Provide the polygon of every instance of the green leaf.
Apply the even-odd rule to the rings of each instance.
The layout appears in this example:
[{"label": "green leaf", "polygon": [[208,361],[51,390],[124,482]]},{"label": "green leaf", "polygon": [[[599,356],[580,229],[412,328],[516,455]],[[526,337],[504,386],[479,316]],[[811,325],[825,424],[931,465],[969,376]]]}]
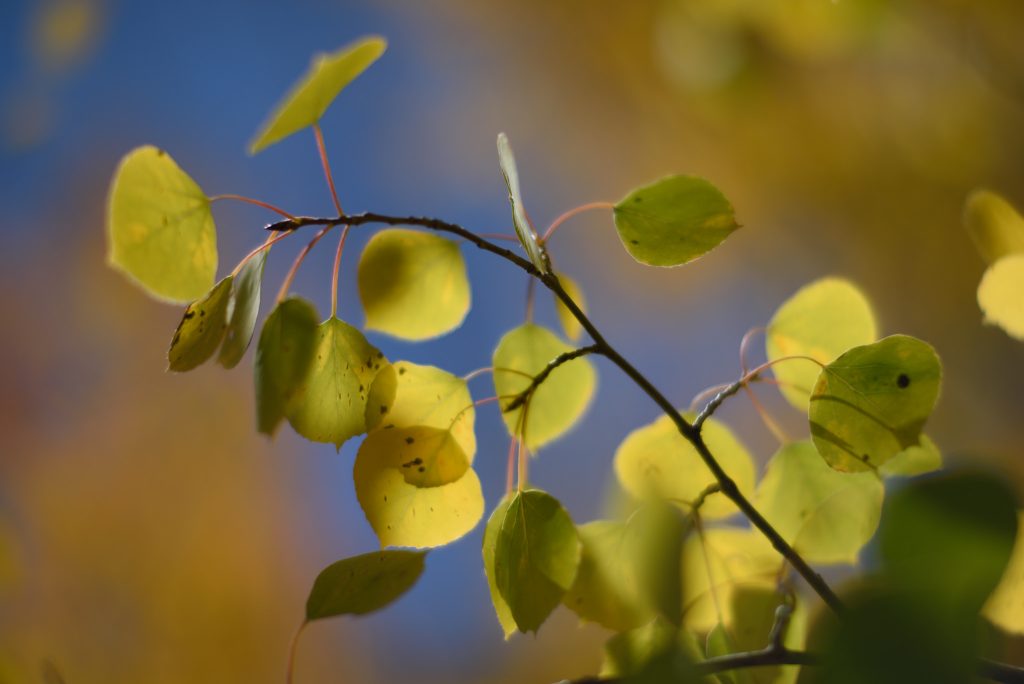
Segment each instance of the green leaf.
[{"label": "green leaf", "polygon": [[168,370],[178,372],[190,371],[202,364],[214,354],[223,339],[227,325],[227,314],[233,280],[232,276],[227,276],[202,298],[187,307],[173,337],[168,353]]},{"label": "green leaf", "polygon": [[[563,364],[553,371],[533,393],[526,406],[512,411],[503,411],[502,416],[511,434],[525,436],[525,443],[530,450],[535,450],[559,437],[569,430],[583,414],[589,403],[596,384],[595,372],[587,359],[581,357]],[[500,340],[493,357],[495,391],[504,406],[530,385],[532,379],[559,355],[572,349],[549,330],[534,324],[526,324],[509,332]],[[525,424],[521,424],[520,415],[526,410]]]},{"label": "green leaf", "polygon": [[514,156],[507,137],[504,133],[498,133],[497,144],[499,163],[506,185],[512,210],[513,224],[520,241],[532,263],[540,273],[545,274],[551,271],[550,263],[546,252],[540,244],[537,236],[525,211],[521,195],[518,173]]},{"label": "green leaf", "polygon": [[289,297],[278,304],[269,315],[264,324],[257,347],[254,366],[258,429],[262,434],[273,435],[281,421],[285,416],[289,405],[313,360],[316,344],[318,315],[312,304],[298,297]]},{"label": "green leaf", "polygon": [[[849,281],[837,278],[824,278],[805,286],[790,298],[779,308],[766,328],[766,352],[769,363],[789,356],[808,356],[823,364],[829,364],[849,348],[874,342],[877,338],[877,326],[871,306],[864,294]],[[791,404],[802,411],[808,410],[808,400],[820,372],[820,365],[804,359],[792,359],[775,364],[771,370],[781,383],[780,391]]]},{"label": "green leaf", "polygon": [[1001,327],[1008,335],[1018,340],[1024,340],[1024,253],[1008,255],[1000,259],[987,269],[978,287],[977,296],[979,305],[984,315],[984,323]]},{"label": "green leaf", "polygon": [[366,327],[408,340],[424,340],[444,334],[460,326],[470,308],[470,291],[461,250],[456,242],[428,233],[402,229],[388,229],[376,233],[365,246],[358,267],[359,292],[366,314]]},{"label": "green leaf", "polygon": [[306,605],[306,621],[342,615],[363,615],[382,609],[394,601],[414,586],[424,569],[425,553],[401,550],[387,550],[368,553],[338,561],[325,568],[316,578]]},{"label": "green leaf", "polygon": [[996,589],[988,599],[983,610],[983,616],[1003,630],[1018,635],[1024,635],[1024,511],[1018,511],[1017,537],[1015,541],[1011,558]]},{"label": "green leaf", "polygon": [[[670,500],[689,512],[689,504],[697,499],[704,490],[716,480],[694,447],[681,434],[668,416],[662,416],[652,423],[630,433],[616,451],[614,465],[619,481],[627,492],[637,499],[657,498]],[[752,492],[754,485],[754,466],[750,454],[725,424],[709,418],[703,425],[702,434],[709,449],[724,469],[735,480],[742,493]],[[706,499],[701,509],[701,515],[709,520],[732,516],[737,510],[733,503],[720,494],[713,494]]]},{"label": "green leaf", "polygon": [[450,430],[471,463],[476,451],[476,442],[474,430],[475,414],[472,398],[465,380],[433,366],[419,365],[406,361],[398,361],[380,370],[374,380],[367,400],[366,421],[368,430],[393,427],[406,428],[423,426]]},{"label": "green leaf", "polygon": [[707,633],[719,623],[731,626],[736,622],[732,607],[732,596],[741,587],[775,587],[783,560],[758,530],[722,527],[704,530],[701,534],[690,535],[685,541],[683,551],[683,623],[686,628]]},{"label": "green leaf", "polygon": [[938,356],[930,345],[909,336],[893,335],[872,344],[851,349],[823,369],[815,386],[810,402],[809,420],[814,443],[822,457],[835,469],[849,472],[876,469],[908,447],[919,444],[921,431],[938,398],[942,372]]},{"label": "green leaf", "polygon": [[[555,296],[556,313],[563,331],[568,339],[573,342],[578,341],[583,330],[582,325],[559,298]],[[585,314],[587,310],[585,298],[577,282],[560,272],[557,276],[564,290],[576,303]]]},{"label": "green leaf", "polygon": [[950,622],[972,620],[999,582],[1010,560],[1018,530],[1018,508],[1015,496],[1004,479],[990,474],[957,472],[914,481],[891,496],[879,532],[879,547],[885,574],[903,594],[916,598],[922,609]]},{"label": "green leaf", "polygon": [[998,194],[987,190],[976,190],[966,200],[963,219],[967,230],[984,260],[991,264],[1008,255],[1024,253],[1024,219],[1011,204]]},{"label": "green leaf", "polygon": [[308,71],[278,105],[268,121],[250,144],[249,153],[253,154],[305,128],[316,124],[340,92],[384,53],[387,43],[383,38],[370,35],[344,47],[333,53],[315,55]]},{"label": "green leaf", "polygon": [[629,579],[637,588],[637,595],[642,602],[670,623],[679,626],[682,621],[682,553],[684,542],[692,528],[692,518],[683,514],[677,507],[663,501],[653,500],[642,503],[627,521],[624,536],[623,552],[628,557],[627,572]]},{"label": "green leaf", "polygon": [[664,178],[652,184],[633,191],[614,206],[614,221],[623,245],[634,259],[644,264],[656,266],[677,266],[698,258],[717,246],[739,227],[735,219],[733,207],[717,188],[704,179],[693,176],[676,175]]},{"label": "green leaf", "polygon": [[[366,410],[366,420],[370,433],[358,451],[353,474],[357,497],[368,520],[383,545],[433,547],[449,543],[471,531],[483,515],[484,501],[478,476],[468,466],[472,461],[476,447],[472,401],[465,381],[440,369],[401,361],[380,370],[369,392]],[[415,479],[424,463],[403,467],[413,460],[402,456],[403,449],[424,445],[415,432],[451,437],[442,439],[447,453],[461,455],[463,473],[456,479],[438,486],[425,486]],[[433,480],[437,482],[453,477],[450,472]],[[404,441],[408,435],[416,440],[411,446]]]},{"label": "green leaf", "polygon": [[618,521],[595,521],[579,526],[578,531],[583,550],[575,580],[563,600],[564,604],[583,620],[597,623],[616,631],[622,631],[638,627],[651,619],[651,614],[639,597],[639,591],[631,566],[632,561],[626,542],[626,524]]},{"label": "green leaf", "polygon": [[884,494],[884,485],[874,472],[843,473],[831,468],[823,461],[812,443],[802,441],[785,445],[770,460],[764,477],[759,485],[755,499],[757,508],[780,534],[810,563],[856,563],[860,549],[870,540],[878,526]]},{"label": "green leaf", "polygon": [[[768,646],[771,632],[776,622],[776,612],[786,599],[770,587],[740,587],[732,596],[731,609],[734,620],[730,626],[718,625],[708,639],[708,658],[761,650]],[[752,684],[791,684],[796,681],[799,673],[799,666],[776,666],[772,667],[758,667],[734,671],[735,681]],[[800,650],[804,647],[806,628],[806,612],[802,602],[797,602],[792,610],[786,630],[783,635],[783,645],[792,650]]]},{"label": "green leaf", "polygon": [[264,249],[248,261],[243,267],[234,281],[229,305],[228,324],[223,344],[217,360],[224,368],[233,368],[240,362],[250,344],[256,325],[260,305],[262,280],[268,249]]},{"label": "green leaf", "polygon": [[560,602],[574,581],[580,561],[581,545],[573,521],[555,498],[539,490],[532,489],[518,492],[512,497],[498,531],[494,549],[494,581],[520,632],[536,631]]},{"label": "green leaf", "polygon": [[[702,660],[701,650],[693,634],[680,631],[663,619],[656,619],[644,626],[615,635],[606,643],[600,678],[620,678],[633,684],[659,684],[663,682],[683,682],[698,681],[689,671],[689,666]],[[714,684],[717,680],[711,677],[698,680],[707,684]]]},{"label": "green leaf", "polygon": [[167,301],[184,303],[199,298],[213,286],[217,265],[216,231],[210,208],[210,201],[195,182],[164,151],[151,146],[142,146],[123,157],[113,179],[109,196],[107,219],[109,263],[126,274],[153,296]]},{"label": "green leaf", "polygon": [[937,470],[942,467],[942,456],[936,444],[927,435],[922,434],[920,438],[920,444],[909,447],[902,451],[878,468],[878,473],[886,477],[901,476],[916,476]]},{"label": "green leaf", "polygon": [[389,365],[382,353],[367,342],[360,331],[335,317],[331,317],[319,325],[313,360],[288,406],[287,416],[291,425],[297,432],[311,441],[332,443],[339,449],[344,442],[367,431],[365,415],[369,389],[380,368]]},{"label": "green leaf", "polygon": [[509,507],[515,495],[509,494],[504,497],[494,510],[489,518],[485,528],[482,544],[482,554],[485,573],[488,583],[491,599],[499,622],[503,630],[505,639],[509,639],[518,629],[508,604],[501,594],[496,583],[495,565],[496,551],[501,530],[505,520]]}]

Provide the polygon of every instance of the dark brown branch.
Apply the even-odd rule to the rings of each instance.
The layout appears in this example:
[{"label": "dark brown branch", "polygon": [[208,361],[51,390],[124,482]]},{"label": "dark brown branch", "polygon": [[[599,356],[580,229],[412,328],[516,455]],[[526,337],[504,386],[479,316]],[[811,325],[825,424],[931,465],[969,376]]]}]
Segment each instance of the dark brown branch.
[{"label": "dark brown branch", "polygon": [[[816,665],[821,662],[817,655],[801,651],[793,651],[785,648],[779,649],[769,647],[761,650],[714,657],[691,665],[681,674],[679,682],[691,682],[698,678],[723,672],[762,666],[797,665]],[[589,677],[575,680],[570,684],[619,684],[629,680],[624,678],[610,678]]]},{"label": "dark brown branch", "polygon": [[533,377],[529,385],[512,400],[508,405],[503,408],[503,412],[511,412],[523,406],[530,397],[555,369],[564,364],[577,358],[600,351],[596,344],[565,352],[550,361],[537,375]]},{"label": "dark brown branch", "polygon": [[803,578],[831,609],[837,612],[842,609],[841,601],[828,585],[754,507],[710,452],[702,437],[700,429],[687,421],[674,406],[653,384],[609,343],[563,287],[555,274],[539,272],[531,262],[508,249],[499,246],[456,224],[432,218],[410,216],[400,217],[368,212],[331,218],[299,217],[266,226],[271,230],[291,230],[310,225],[348,225],[355,226],[371,223],[390,225],[411,225],[456,235],[512,263],[530,275],[537,278],[562,302],[592,339],[597,351],[620,368],[643,392],[649,396],[672,421],[682,436],[692,444],[721,487],[722,493],[727,496]]}]

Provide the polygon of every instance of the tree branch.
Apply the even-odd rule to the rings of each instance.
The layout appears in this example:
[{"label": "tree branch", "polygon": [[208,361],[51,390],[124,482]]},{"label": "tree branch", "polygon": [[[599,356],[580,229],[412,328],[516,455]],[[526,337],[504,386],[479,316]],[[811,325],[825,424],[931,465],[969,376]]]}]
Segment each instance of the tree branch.
[{"label": "tree branch", "polygon": [[540,273],[531,262],[508,249],[495,244],[459,225],[432,218],[409,216],[394,216],[370,212],[329,218],[297,217],[268,225],[266,229],[275,231],[294,230],[304,226],[345,224],[355,226],[371,223],[390,225],[411,225],[456,235],[480,248],[503,258],[539,280],[562,302],[593,340],[596,353],[600,353],[621,369],[672,421],[682,436],[690,442],[718,482],[721,490],[768,540],[833,611],[840,612],[843,604],[830,587],[755,508],[710,452],[704,441],[699,427],[688,422],[667,398],[638,370],[610,344],[573,299],[564,289],[555,273]]},{"label": "tree branch", "polygon": [[[745,652],[715,657],[693,664],[686,668],[679,680],[681,682],[691,682],[698,678],[723,672],[762,666],[797,665],[816,665],[820,663],[819,656],[808,652],[795,651],[784,648],[778,649],[767,647],[757,651]],[[587,677],[574,680],[568,684],[622,684],[630,678],[611,678]]]},{"label": "tree branch", "polygon": [[586,355],[600,351],[598,345],[591,345],[562,353],[548,363],[537,375],[533,377],[530,383],[524,390],[514,397],[512,401],[501,410],[504,412],[511,412],[524,405],[530,397],[555,369],[567,362]]}]

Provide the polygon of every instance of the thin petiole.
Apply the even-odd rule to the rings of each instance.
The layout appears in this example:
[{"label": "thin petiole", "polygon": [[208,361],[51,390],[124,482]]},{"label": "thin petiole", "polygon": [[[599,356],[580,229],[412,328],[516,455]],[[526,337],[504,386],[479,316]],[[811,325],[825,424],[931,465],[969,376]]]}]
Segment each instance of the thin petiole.
[{"label": "thin petiole", "polygon": [[541,245],[545,244],[559,227],[569,219],[584,212],[594,210],[609,210],[614,209],[614,203],[608,202],[591,202],[571,209],[565,212],[554,220],[539,240]]},{"label": "thin petiole", "polygon": [[338,290],[339,270],[346,240],[350,229],[350,225],[345,225],[342,230],[338,245],[336,252],[332,275],[331,304],[331,318],[336,317],[338,305]]},{"label": "thin petiole", "polygon": [[277,299],[278,302],[282,301],[287,295],[290,289],[293,280],[301,264],[307,255],[322,237],[335,226],[330,224],[321,229],[310,241],[297,256],[279,291]]},{"label": "thin petiole", "polygon": [[747,352],[751,343],[755,336],[765,332],[766,328],[762,326],[758,326],[750,329],[744,335],[741,341],[739,349],[739,353],[741,369],[743,373],[746,373],[748,369],[747,362]]},{"label": "thin petiole", "polygon": [[290,232],[284,233],[272,234],[259,246],[248,253],[235,267],[231,274],[232,276],[236,276],[240,270],[244,267],[247,262],[261,252],[267,249],[274,244],[285,238]]},{"label": "thin petiole", "polygon": [[295,219],[294,215],[280,208],[265,202],[256,199],[234,194],[221,194],[209,198],[210,202],[225,200],[232,200],[255,205],[273,212],[287,219]]},{"label": "thin petiole", "polygon": [[336,190],[329,162],[321,129],[318,123],[312,126],[314,132],[319,153],[324,172],[336,210],[340,216],[344,214]]},{"label": "thin petiole", "polygon": [[484,374],[489,373],[493,374],[494,368],[490,366],[476,369],[468,373],[462,377],[463,381],[468,382]]},{"label": "thin petiole", "polygon": [[535,300],[536,280],[531,277],[528,281],[526,296],[525,317],[525,323],[532,323],[534,319],[534,308]]}]

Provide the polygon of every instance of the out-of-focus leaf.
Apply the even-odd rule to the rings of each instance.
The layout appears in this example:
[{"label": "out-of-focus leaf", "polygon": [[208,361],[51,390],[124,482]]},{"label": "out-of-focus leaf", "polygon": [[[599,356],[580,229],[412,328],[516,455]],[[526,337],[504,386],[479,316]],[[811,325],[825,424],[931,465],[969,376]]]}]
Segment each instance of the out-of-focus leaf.
[{"label": "out-of-focus leaf", "polygon": [[339,449],[344,442],[367,431],[365,416],[369,389],[380,368],[389,365],[382,353],[368,342],[360,331],[337,318],[333,317],[320,324],[312,360],[307,369],[306,374],[288,405],[287,417],[296,432],[313,441],[331,443]]},{"label": "out-of-focus leaf", "polygon": [[677,175],[664,178],[650,185],[634,190],[614,206],[614,221],[623,245],[632,257],[641,263],[657,266],[677,266],[698,258],[716,247],[738,227],[732,206],[720,191],[707,181],[699,177]]},{"label": "out-of-focus leaf", "polygon": [[636,585],[638,597],[664,619],[677,626],[681,624],[683,603],[682,588],[684,581],[682,566],[682,555],[683,545],[692,528],[692,518],[683,514],[678,507],[664,501],[653,500],[642,503],[627,521],[624,533],[624,554],[631,560],[627,566],[631,581]]},{"label": "out-of-focus leaf", "polygon": [[702,659],[702,650],[693,634],[681,631],[669,623],[659,618],[641,627],[617,634],[607,641],[604,650],[604,658],[600,674],[604,678],[619,678],[631,684],[657,684],[663,682],[681,683],[686,682],[709,684],[716,682],[716,678],[698,679],[690,673],[690,666]]},{"label": "out-of-focus leaf", "polygon": [[536,631],[558,605],[574,581],[580,561],[581,546],[574,523],[559,502],[548,494],[534,488],[514,494],[507,508],[494,545],[494,581],[520,632]]},{"label": "out-of-focus leaf", "polygon": [[318,315],[312,304],[298,297],[289,297],[278,304],[266,319],[257,347],[254,368],[258,428],[261,433],[273,435],[281,421],[285,417],[289,404],[312,362],[316,345]]},{"label": "out-of-focus leaf", "polygon": [[[616,451],[614,465],[620,484],[637,499],[657,498],[670,500],[689,512],[689,506],[715,479],[695,448],[678,431],[675,425],[668,416],[662,416],[653,422],[630,433]],[[754,464],[746,449],[725,425],[714,419],[708,419],[703,425],[702,434],[710,451],[735,481],[742,492],[750,492],[754,485]],[[706,499],[701,509],[701,516],[710,519],[728,517],[736,512],[735,505],[724,496],[714,494]]]},{"label": "out-of-focus leaf", "polygon": [[249,346],[255,329],[260,305],[262,280],[268,249],[264,249],[248,261],[240,271],[233,283],[228,315],[228,325],[217,361],[225,368],[233,368],[239,363]]},{"label": "out-of-focus leaf", "polygon": [[112,181],[108,204],[107,221],[109,263],[129,276],[153,296],[167,301],[184,303],[199,298],[213,286],[217,263],[216,231],[210,208],[210,201],[195,182],[164,151],[151,146],[142,146],[123,157]]},{"label": "out-of-focus leaf", "polygon": [[316,579],[306,603],[306,621],[342,615],[361,615],[374,612],[387,606],[413,587],[424,569],[425,553],[403,550],[385,550],[360,555],[335,562],[323,570]]},{"label": "out-of-focus leaf", "polygon": [[631,566],[633,560],[626,545],[626,524],[618,521],[595,521],[579,526],[578,531],[582,549],[582,554],[574,582],[562,601],[583,620],[595,622],[616,631],[622,631],[638,627],[651,619],[652,615],[638,596],[639,592]]},{"label": "out-of-focus leaf", "polygon": [[[777,612],[785,599],[770,587],[741,587],[733,593],[731,605],[733,621],[729,627],[718,625],[708,639],[708,657],[761,650],[769,645],[769,638],[777,617]],[[732,673],[736,684],[791,684],[796,681],[800,668],[796,666],[776,666],[744,669]],[[803,603],[798,601],[792,608],[782,642],[788,649],[799,650],[804,647],[806,631],[806,613]]]},{"label": "out-of-focus leaf", "polygon": [[878,525],[884,494],[884,487],[879,476],[872,472],[845,473],[829,468],[809,441],[800,441],[783,446],[769,461],[765,475],[757,489],[756,506],[777,531],[808,561],[814,563],[856,563],[860,549],[871,539]]},{"label": "out-of-focus leaf", "polygon": [[992,264],[1007,256],[1024,252],[1024,219],[1011,204],[999,195],[990,190],[975,190],[966,200],[963,219],[966,228],[980,254],[987,263]]},{"label": "out-of-focus leaf", "polygon": [[899,476],[916,476],[937,470],[942,467],[942,455],[938,447],[931,438],[923,433],[920,438],[920,444],[909,447],[902,451],[878,468],[878,473],[886,477]]},{"label": "out-of-focus leaf", "polygon": [[[560,299],[555,297],[556,312],[563,331],[568,339],[573,342],[577,342],[583,330],[582,326]],[[558,278],[564,290],[576,303],[585,314],[587,310],[586,301],[582,291],[577,282],[565,275],[560,273]]]},{"label": "out-of-focus leaf", "polygon": [[978,287],[977,298],[986,323],[998,326],[1015,339],[1024,340],[1024,253],[1007,255],[1000,259],[987,269]]},{"label": "out-of-focus leaf", "polygon": [[[804,287],[791,297],[777,310],[767,327],[765,335],[767,360],[771,362],[790,356],[808,356],[823,364],[828,364],[850,348],[871,343],[877,339],[877,326],[871,306],[864,294],[851,282],[838,278],[823,278]],[[780,390],[784,397],[799,410],[806,411],[811,392],[820,372],[820,365],[804,359],[791,359],[773,365],[772,372],[781,383]]]},{"label": "out-of-focus leaf", "polygon": [[249,153],[253,154],[305,128],[316,124],[336,97],[344,88],[382,55],[388,44],[383,38],[376,36],[363,38],[332,53],[315,55],[308,71],[279,104],[265,125],[250,144]]},{"label": "out-of-focus leaf", "polygon": [[[533,393],[527,404],[512,411],[504,411],[502,416],[511,434],[525,437],[526,445],[533,451],[566,433],[582,416],[593,394],[596,382],[595,373],[591,364],[586,358],[578,358],[557,367]],[[573,349],[549,330],[534,324],[525,324],[509,332],[502,337],[493,355],[495,392],[503,406],[511,402],[512,398],[530,386],[532,377],[536,376],[557,356]],[[525,421],[521,421],[520,415],[527,410]]]},{"label": "out-of-focus leaf", "polygon": [[1011,558],[996,589],[988,599],[983,610],[984,616],[1003,630],[1018,635],[1024,634],[1024,511],[1018,511],[1018,520],[1017,535]]},{"label": "out-of-focus leaf", "polygon": [[942,374],[941,364],[933,348],[920,340],[904,335],[893,335],[873,344],[852,348],[823,369],[816,384],[810,401],[809,420],[814,443],[822,457],[835,469],[849,472],[876,469],[908,447],[919,444],[920,434],[938,398]]},{"label": "out-of-focus leaf", "polygon": [[542,273],[548,273],[551,269],[548,257],[544,249],[540,244],[538,238],[526,213],[522,199],[516,162],[507,136],[503,133],[499,133],[497,140],[499,163],[506,185],[512,210],[513,224],[520,241],[532,263]]},{"label": "out-of-focus leaf", "polygon": [[202,364],[214,354],[225,335],[230,297],[233,281],[233,276],[227,276],[202,298],[187,307],[173,337],[168,352],[168,370],[178,372],[190,371]]},{"label": "out-of-focus leaf", "polygon": [[424,340],[444,334],[458,327],[463,321],[470,307],[470,289],[460,248],[455,242],[429,233],[403,229],[388,229],[376,233],[366,245],[360,260],[358,270],[359,293],[366,313],[366,327],[408,340]]},{"label": "out-of-focus leaf", "polygon": [[515,495],[505,496],[495,508],[488,520],[486,525],[482,543],[482,554],[484,568],[493,605],[506,640],[510,638],[517,630],[517,626],[507,602],[502,596],[497,584],[495,571],[496,549],[508,509]]}]

